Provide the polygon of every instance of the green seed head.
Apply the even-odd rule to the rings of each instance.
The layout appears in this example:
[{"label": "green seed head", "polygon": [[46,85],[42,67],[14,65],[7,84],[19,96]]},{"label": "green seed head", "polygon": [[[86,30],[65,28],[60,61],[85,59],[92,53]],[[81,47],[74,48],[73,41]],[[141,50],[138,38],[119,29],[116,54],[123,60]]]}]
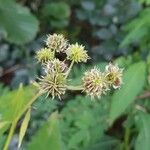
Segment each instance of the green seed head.
[{"label": "green seed head", "polygon": [[89,57],[86,50],[85,51],[84,46],[80,45],[77,43],[75,44],[71,44],[68,48],[66,52],[67,56],[67,59],[73,61],[77,63],[80,62],[88,62],[86,61],[90,58]]},{"label": "green seed head", "polygon": [[66,80],[64,75],[60,73],[56,74],[47,74],[47,75],[40,78],[39,87],[40,87],[40,91],[44,93],[47,93],[47,96],[51,96],[54,100],[55,97],[59,97],[57,98],[61,99],[61,96],[65,94],[66,88]]},{"label": "green seed head", "polygon": [[38,62],[45,63],[48,61],[55,59],[54,58],[54,51],[53,53],[50,49],[46,48],[44,48],[42,49],[38,51],[37,50],[36,57],[38,61]]}]

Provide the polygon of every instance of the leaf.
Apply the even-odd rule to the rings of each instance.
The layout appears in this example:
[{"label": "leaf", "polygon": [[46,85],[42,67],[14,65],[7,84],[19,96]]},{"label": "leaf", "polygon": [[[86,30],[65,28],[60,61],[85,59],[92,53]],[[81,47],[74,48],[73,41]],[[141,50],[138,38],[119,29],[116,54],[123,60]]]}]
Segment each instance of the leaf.
[{"label": "leaf", "polygon": [[76,145],[83,143],[81,144],[84,144],[86,140],[86,143],[89,143],[89,135],[88,137],[89,134],[87,130],[83,130],[76,132],[70,139],[70,140],[68,144],[69,149],[73,149],[77,146]]},{"label": "leaf", "polygon": [[8,124],[10,123],[7,121],[2,121],[4,122],[0,122],[0,130],[2,128]]},{"label": "leaf", "polygon": [[100,140],[93,144],[85,148],[84,150],[111,150],[113,146],[114,149],[114,147],[117,148],[114,146],[121,144],[118,142],[120,141],[112,137],[107,136],[103,136]]},{"label": "leaf", "polygon": [[145,113],[140,113],[139,115],[139,119],[137,123],[139,124],[140,121],[141,125],[140,131],[135,144],[135,149],[138,150],[149,150],[150,148],[150,115]]},{"label": "leaf", "polygon": [[150,4],[150,0],[138,0],[142,3],[144,3],[148,5]]},{"label": "leaf", "polygon": [[143,12],[142,10],[139,17],[135,19],[125,26],[125,30],[129,32],[125,38],[120,45],[120,47],[123,47],[127,45],[131,44],[131,43],[136,41],[137,42],[141,42],[143,40],[144,42],[144,40],[149,38],[150,22],[150,9],[148,8],[144,9],[143,8]]},{"label": "leaf", "polygon": [[47,17],[52,17],[59,20],[60,19],[64,19],[69,17],[70,15],[70,9],[68,4],[64,2],[58,2],[60,3],[56,2],[52,2],[54,3],[49,3],[44,6],[43,9],[43,15]]},{"label": "leaf", "polygon": [[143,88],[146,78],[146,66],[144,62],[140,62],[132,65],[124,72],[123,79],[123,83],[124,83],[121,88],[121,89],[115,92],[112,98],[110,111],[109,118],[110,123],[112,123],[116,118],[122,114],[125,110],[134,100],[136,96],[140,93]]},{"label": "leaf", "polygon": [[21,87],[17,90],[12,91],[5,94],[0,97],[0,110],[1,122],[8,122],[8,124],[7,124],[1,128],[0,129],[0,137],[2,133],[7,130],[7,129],[12,122],[18,118],[20,118],[23,114],[23,109],[27,107],[27,106],[35,95],[35,91],[37,91],[31,86],[27,86],[29,87]]},{"label": "leaf", "polygon": [[29,145],[28,150],[47,150],[45,149],[54,150],[62,150],[61,141],[61,137],[59,127],[58,113],[56,112],[54,112],[50,117],[48,120],[48,121],[44,126],[39,129],[39,130],[33,138],[30,144]]},{"label": "leaf", "polygon": [[31,114],[31,109],[29,108],[25,116],[20,129],[19,138],[18,148],[20,148],[21,144],[26,132],[30,118]]},{"label": "leaf", "polygon": [[95,100],[96,101],[92,102],[90,97],[78,96],[77,96],[72,99],[70,99],[66,106],[62,109],[61,114],[61,119],[62,117],[61,124],[61,129],[62,137],[64,141],[64,144],[67,145],[68,149],[72,149],[77,150],[81,149],[82,150],[86,147],[90,147],[101,138],[104,134],[105,129],[107,128],[108,124],[106,120],[108,115],[109,105],[109,97],[105,98],[103,96],[100,102]]},{"label": "leaf", "polygon": [[0,26],[3,31],[5,34],[5,38],[10,42],[17,44],[23,44],[28,42],[32,40],[35,36],[38,30],[38,20],[30,13],[29,9],[20,5],[13,1],[9,0],[4,0],[6,1],[0,1]]}]

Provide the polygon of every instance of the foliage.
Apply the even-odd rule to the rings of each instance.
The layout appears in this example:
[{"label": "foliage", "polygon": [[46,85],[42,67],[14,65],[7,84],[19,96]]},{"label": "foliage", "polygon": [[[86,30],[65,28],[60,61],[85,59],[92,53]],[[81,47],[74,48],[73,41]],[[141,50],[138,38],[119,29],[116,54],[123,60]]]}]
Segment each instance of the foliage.
[{"label": "foliage", "polygon": [[30,150],[45,149],[50,148],[48,149],[62,150],[60,135],[59,126],[58,114],[56,112],[51,115],[51,116],[48,120],[46,124],[41,128],[33,138],[30,144],[29,145],[28,149]]},{"label": "foliage", "polygon": [[30,12],[27,8],[23,7],[15,2],[10,0],[5,0],[7,1],[0,1],[0,32],[9,42],[17,44],[23,44],[28,42],[34,38],[37,32],[38,28],[38,21]]},{"label": "foliage", "polygon": [[141,126],[139,128],[139,134],[136,141],[136,145],[135,146],[136,150],[145,149],[143,150],[148,150],[150,146],[149,139],[150,138],[148,132],[149,134],[150,127],[149,129],[150,121],[150,116],[148,114],[144,113],[141,113],[141,111],[138,115],[138,117],[136,121],[141,122],[140,124],[138,123],[137,122],[137,126]]},{"label": "foliage", "polygon": [[[150,24],[149,17],[150,19],[150,8],[146,8],[148,9],[145,9],[141,12],[139,17],[133,20],[133,21],[126,25],[125,30],[127,30],[129,33],[125,38],[122,43],[121,46],[123,46],[133,43],[131,42],[136,42],[141,44],[141,46],[147,46],[149,47],[148,41],[149,41]],[[129,32],[130,31],[132,32]]]},{"label": "foliage", "polygon": [[80,149],[89,148],[89,146],[94,146],[98,140],[99,141],[104,135],[104,131],[107,127],[106,118],[108,111],[109,104],[107,100],[108,99],[101,99],[101,102],[92,101],[88,98],[79,96],[74,99],[75,100],[70,101],[62,111],[61,113],[62,119],[63,119],[61,124],[62,126],[62,137],[67,148],[68,149],[72,150],[73,149]]},{"label": "foliage", "polygon": [[[146,74],[146,66],[144,62],[141,62],[134,64],[130,66],[126,72],[124,73],[124,77],[123,82],[124,80],[124,85],[120,90],[120,91],[114,93],[114,95],[112,97],[112,101],[110,111],[110,122],[114,121],[114,119],[120,115],[131,103],[133,103],[134,100],[137,95],[142,91],[143,87],[145,84],[146,78],[145,80]],[[131,91],[133,92],[130,92]]]},{"label": "foliage", "polygon": [[52,3],[47,3],[43,6],[42,13],[43,19],[47,20],[49,25],[52,27],[50,28],[63,28],[67,26],[69,22],[70,12],[70,7],[66,4],[68,3],[61,2],[57,3],[59,2],[54,2]]},{"label": "foliage", "polygon": [[[97,150],[101,149],[108,150],[129,150],[133,149],[138,150],[150,150],[149,136],[150,126],[150,103],[149,99],[150,81],[150,54],[149,50],[150,46],[149,42],[150,28],[150,15],[149,0],[121,0],[123,1],[115,0],[49,0],[51,1],[33,0],[28,1],[20,0],[16,1],[10,0],[0,1],[0,83],[0,114],[0,149],[3,149],[5,144],[10,142],[11,137],[12,139],[8,149],[12,150],[16,150],[19,143],[20,149],[25,150],[61,149],[62,150]],[[45,33],[54,33],[52,32],[63,33],[72,43],[76,41],[84,44],[88,53],[92,59],[88,61],[87,65],[83,64],[73,66],[68,83],[72,86],[80,84],[84,72],[92,68],[94,64],[104,72],[108,60],[119,65],[119,67],[124,68],[123,79],[123,86],[116,92],[112,90],[108,92],[107,96],[103,96],[100,101],[99,99],[92,100],[82,92],[76,91],[70,91],[60,100],[48,98],[44,95],[36,97],[37,92],[33,86],[29,86],[30,80],[34,80],[39,75],[43,74],[43,71],[35,61],[34,57],[36,52],[43,47],[43,42],[46,38]],[[64,60],[65,55],[57,53],[57,57],[61,60]],[[18,88],[21,83],[28,86]]]}]

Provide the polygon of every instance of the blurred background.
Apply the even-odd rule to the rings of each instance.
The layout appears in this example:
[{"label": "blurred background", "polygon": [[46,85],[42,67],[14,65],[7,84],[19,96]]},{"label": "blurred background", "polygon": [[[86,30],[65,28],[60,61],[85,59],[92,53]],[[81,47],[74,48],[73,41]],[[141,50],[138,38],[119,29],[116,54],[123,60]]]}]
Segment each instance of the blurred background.
[{"label": "blurred background", "polygon": [[[19,84],[28,85],[31,80],[35,80],[42,71],[40,66],[35,59],[35,53],[45,45],[47,34],[58,33],[62,33],[72,43],[78,42],[79,43],[85,45],[89,55],[92,59],[86,64],[80,64],[74,67],[71,76],[73,84],[79,83],[84,71],[94,65],[100,66],[102,69],[105,64],[111,61],[118,63],[122,67],[126,68],[139,61],[145,61],[150,64],[150,9],[150,0],[0,0],[0,91],[1,95],[17,88],[18,88]],[[32,119],[21,149],[28,149],[27,147],[31,140],[32,135],[44,124],[50,114],[56,110],[58,110],[62,116],[61,121],[60,120],[63,145],[64,150],[98,150],[125,149],[127,150],[137,148],[136,141],[140,129],[136,127],[136,123],[132,121],[134,117],[130,114],[130,107],[125,115],[122,115],[119,119],[115,120],[114,124],[110,126],[106,123],[108,113],[109,101],[113,96],[113,91],[108,97],[104,97],[101,101],[91,102],[90,98],[85,97],[84,95],[77,92],[71,92],[64,97],[64,101],[58,101],[44,100],[46,97],[41,97],[34,105],[32,116]],[[16,145],[18,137],[18,132],[17,130],[10,147],[11,150],[16,150]],[[43,150],[59,150],[56,148],[47,149],[38,147],[38,144],[31,144],[30,149]],[[144,86],[142,86],[141,90],[149,89],[149,84],[144,82]],[[3,142],[7,134],[7,131],[0,141]],[[42,135],[38,140],[42,142]],[[149,107],[150,105],[146,103],[143,104]],[[137,76],[136,81],[141,78]],[[150,149],[149,145],[146,150]],[[148,75],[144,78],[148,79]],[[134,83],[138,85],[141,83]],[[138,150],[145,150],[143,148]],[[150,129],[148,131],[150,134]],[[150,141],[150,136],[148,142]]]}]

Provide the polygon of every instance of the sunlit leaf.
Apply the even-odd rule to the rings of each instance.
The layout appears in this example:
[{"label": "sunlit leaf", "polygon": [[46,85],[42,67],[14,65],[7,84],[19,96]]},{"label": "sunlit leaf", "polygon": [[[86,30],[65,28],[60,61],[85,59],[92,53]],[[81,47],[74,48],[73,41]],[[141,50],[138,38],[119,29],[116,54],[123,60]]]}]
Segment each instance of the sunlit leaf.
[{"label": "sunlit leaf", "polygon": [[31,114],[31,109],[29,108],[25,116],[20,129],[19,138],[18,149],[21,145],[21,144],[26,132],[30,118]]},{"label": "sunlit leaf", "polygon": [[32,99],[35,95],[35,91],[37,91],[31,86],[27,86],[29,87],[21,87],[17,90],[12,91],[7,93],[7,94],[1,96],[0,99],[0,111],[1,121],[4,122],[8,122],[10,123],[6,125],[1,128],[0,129],[0,135],[7,129],[12,122],[18,118],[20,118],[22,114],[23,116],[23,111],[31,101]]}]

